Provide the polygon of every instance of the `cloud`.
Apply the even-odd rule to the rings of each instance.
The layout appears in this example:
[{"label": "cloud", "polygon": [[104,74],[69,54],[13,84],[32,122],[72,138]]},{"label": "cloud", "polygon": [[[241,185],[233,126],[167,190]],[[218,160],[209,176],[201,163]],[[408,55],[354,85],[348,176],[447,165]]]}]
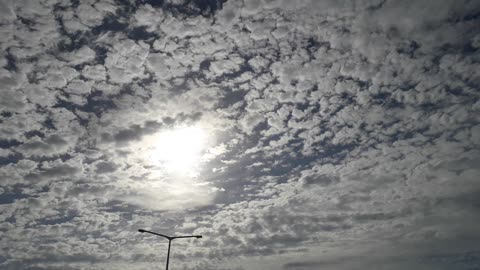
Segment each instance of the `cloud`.
[{"label": "cloud", "polygon": [[0,104],[2,107],[9,111],[20,112],[27,107],[25,96],[19,91],[16,89],[20,88],[25,80],[25,76],[22,74],[11,73],[3,69],[4,73],[0,75],[0,82],[2,85],[4,96]]},{"label": "cloud", "polygon": [[114,172],[118,169],[118,165],[114,163],[108,162],[100,162],[95,164],[96,168],[96,173],[101,174],[110,173]]},{"label": "cloud", "polygon": [[207,187],[186,181],[178,181],[178,180],[170,184],[163,184],[162,187],[155,187],[155,184],[148,187],[138,188],[133,192],[125,194],[118,198],[119,200],[136,205],[146,209],[175,211],[188,209],[192,209],[205,206],[212,204],[215,190],[211,190]]},{"label": "cloud", "polygon": [[103,134],[104,141],[114,141],[120,145],[124,143],[128,143],[130,141],[140,140],[142,136],[155,133],[163,125],[155,121],[146,122],[143,128],[138,125],[134,125],[127,129],[121,130],[112,136],[113,135],[107,134]]},{"label": "cloud", "polygon": [[57,135],[52,135],[42,140],[40,140],[37,138],[32,141],[25,143],[17,148],[26,156],[44,156],[57,155],[65,152],[69,147],[68,143],[64,139]]},{"label": "cloud", "polygon": [[[478,90],[479,4],[474,1],[296,1],[192,1],[21,2],[0,1],[1,65],[0,136],[0,245],[0,269],[150,269],[159,263],[166,249],[165,241],[136,233],[140,227],[168,234],[203,234],[202,240],[175,240],[171,261],[180,269],[474,269],[478,264],[478,175],[480,126],[476,117],[480,109]],[[152,150],[176,153],[171,149],[160,149],[159,135],[179,127],[196,127],[208,135],[198,154],[194,173],[174,172]]]},{"label": "cloud", "polygon": [[81,172],[79,168],[71,166],[67,164],[59,164],[51,167],[48,167],[44,169],[40,169],[38,173],[34,173],[26,175],[25,178],[26,180],[33,181],[38,183],[42,183],[44,181],[49,181],[65,177],[70,177],[75,175]]}]

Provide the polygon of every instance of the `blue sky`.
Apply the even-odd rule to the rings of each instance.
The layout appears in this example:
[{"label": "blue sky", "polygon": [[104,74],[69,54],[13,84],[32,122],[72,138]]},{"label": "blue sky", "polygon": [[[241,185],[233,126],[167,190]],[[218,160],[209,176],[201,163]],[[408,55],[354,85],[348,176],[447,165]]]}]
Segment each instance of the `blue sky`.
[{"label": "blue sky", "polygon": [[164,265],[167,241],[136,232],[141,228],[169,235],[202,234],[202,239],[174,240],[170,269],[199,270],[312,269],[431,269],[468,270],[480,268],[479,232],[480,158],[479,88],[480,75],[479,1],[310,0],[288,1],[273,0],[253,1],[172,0],[160,1],[106,0],[90,1],[0,1],[0,67],[0,269],[150,269]]}]

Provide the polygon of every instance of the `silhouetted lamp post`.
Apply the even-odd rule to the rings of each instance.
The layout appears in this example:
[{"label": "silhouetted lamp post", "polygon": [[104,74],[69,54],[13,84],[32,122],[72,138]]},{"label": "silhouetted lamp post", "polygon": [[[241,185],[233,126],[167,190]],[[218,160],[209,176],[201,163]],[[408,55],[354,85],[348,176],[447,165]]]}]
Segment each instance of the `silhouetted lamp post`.
[{"label": "silhouetted lamp post", "polygon": [[202,235],[198,235],[180,236],[169,236],[161,234],[146,230],[142,229],[139,229],[138,232],[143,233],[148,233],[159,236],[163,237],[169,240],[167,257],[166,266],[166,270],[168,270],[169,264],[169,259],[171,243],[172,240],[178,238],[202,238]]}]

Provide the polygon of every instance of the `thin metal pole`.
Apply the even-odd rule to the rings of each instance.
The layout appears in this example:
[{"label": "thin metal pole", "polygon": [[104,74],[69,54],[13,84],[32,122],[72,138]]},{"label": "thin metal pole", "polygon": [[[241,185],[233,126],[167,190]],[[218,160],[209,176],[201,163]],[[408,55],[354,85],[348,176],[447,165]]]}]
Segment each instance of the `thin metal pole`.
[{"label": "thin metal pole", "polygon": [[167,257],[166,266],[166,270],[168,270],[169,264],[169,259],[171,246],[171,242],[173,239],[180,238],[202,238],[202,235],[192,235],[174,236],[169,236],[161,234],[146,230],[142,229],[138,229],[138,232],[143,233],[148,233],[163,237],[169,240],[168,250]]},{"label": "thin metal pole", "polygon": [[168,250],[167,257],[166,266],[166,270],[168,270],[169,266],[169,261],[170,251],[171,243],[172,239],[169,239]]}]

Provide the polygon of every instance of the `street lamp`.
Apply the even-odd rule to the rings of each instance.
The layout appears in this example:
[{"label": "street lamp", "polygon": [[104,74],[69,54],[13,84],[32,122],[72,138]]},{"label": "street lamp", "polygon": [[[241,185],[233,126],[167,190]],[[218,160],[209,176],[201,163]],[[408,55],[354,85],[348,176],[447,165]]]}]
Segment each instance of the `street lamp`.
[{"label": "street lamp", "polygon": [[143,233],[148,233],[159,236],[163,237],[169,240],[166,265],[166,270],[168,270],[169,265],[169,261],[171,242],[172,240],[178,238],[202,238],[202,235],[198,235],[180,236],[169,236],[161,234],[146,230],[142,229],[139,229],[138,232]]}]

